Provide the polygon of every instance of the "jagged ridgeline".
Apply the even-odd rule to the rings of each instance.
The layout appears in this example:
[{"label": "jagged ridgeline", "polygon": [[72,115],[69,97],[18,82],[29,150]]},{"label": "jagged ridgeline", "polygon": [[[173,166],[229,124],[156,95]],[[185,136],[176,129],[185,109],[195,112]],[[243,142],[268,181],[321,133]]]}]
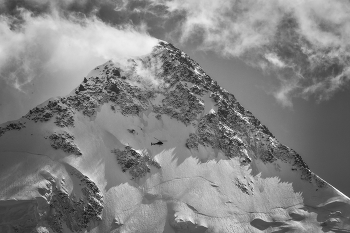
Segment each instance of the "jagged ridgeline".
[{"label": "jagged ridgeline", "polygon": [[0,128],[0,180],[0,232],[167,232],[323,232],[349,230],[349,199],[313,173],[294,150],[280,143],[266,127],[247,110],[242,107],[233,95],[222,88],[191,58],[169,43],[160,41],[150,54],[121,62],[109,61],[91,71],[78,87],[67,96],[53,98],[31,110],[22,119],[2,124]]}]

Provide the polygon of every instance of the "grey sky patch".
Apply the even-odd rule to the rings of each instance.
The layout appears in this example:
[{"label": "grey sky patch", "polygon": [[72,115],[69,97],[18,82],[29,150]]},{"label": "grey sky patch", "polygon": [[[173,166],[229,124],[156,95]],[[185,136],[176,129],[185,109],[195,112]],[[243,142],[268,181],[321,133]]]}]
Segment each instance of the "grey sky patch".
[{"label": "grey sky patch", "polygon": [[330,98],[332,94],[341,89],[349,80],[348,72],[349,62],[350,18],[350,3],[346,1],[313,0],[309,1],[283,1],[279,0],[265,1],[250,0],[246,1],[235,0],[201,1],[169,0],[171,1],[153,0],[153,4],[166,6],[170,15],[183,14],[185,19],[178,22],[180,30],[179,39],[183,44],[194,39],[198,42],[198,48],[204,50],[212,50],[226,57],[237,57],[242,59],[252,66],[256,66],[273,73],[281,80],[279,87],[271,93],[285,106],[292,106],[292,97],[299,97],[308,98],[313,96],[319,101]]}]

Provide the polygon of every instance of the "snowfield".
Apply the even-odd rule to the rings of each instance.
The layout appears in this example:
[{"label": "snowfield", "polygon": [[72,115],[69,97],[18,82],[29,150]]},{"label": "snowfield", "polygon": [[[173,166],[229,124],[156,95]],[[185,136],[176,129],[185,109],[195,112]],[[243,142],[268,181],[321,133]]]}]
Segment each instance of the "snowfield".
[{"label": "snowfield", "polygon": [[264,125],[238,103],[234,96],[223,89],[202,70],[200,66],[185,54],[166,42],[160,41],[151,54],[138,58],[133,58],[122,64],[109,61],[91,71],[81,84],[66,97],[52,98],[31,111],[19,120],[3,123],[0,128],[0,232],[9,233],[16,232],[59,233],[82,232],[100,233],[117,232],[165,233],[300,232],[350,232],[350,200],[335,188],[311,172],[300,156],[293,150],[279,143]]}]

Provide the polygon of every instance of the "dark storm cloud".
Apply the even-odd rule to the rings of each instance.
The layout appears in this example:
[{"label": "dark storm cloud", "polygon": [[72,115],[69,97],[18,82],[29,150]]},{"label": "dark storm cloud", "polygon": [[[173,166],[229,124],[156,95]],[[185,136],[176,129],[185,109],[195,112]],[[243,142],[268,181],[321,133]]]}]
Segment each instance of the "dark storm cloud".
[{"label": "dark storm cloud", "polygon": [[106,3],[100,4],[99,8],[95,11],[96,16],[105,22],[107,22],[116,25],[123,25],[127,24],[136,25],[141,25],[145,26],[150,34],[155,37],[164,39],[168,40],[167,35],[174,30],[178,22],[182,20],[184,15],[180,14],[172,14],[168,11],[167,7],[163,4],[156,4],[152,1],[148,0],[122,0]]},{"label": "dark storm cloud", "polygon": [[[101,1],[97,0],[0,0],[0,12],[3,14],[17,15],[18,13],[17,9],[20,8],[26,9],[36,14],[43,14],[52,12],[53,10],[58,11],[63,11],[74,12],[74,11],[88,14],[101,4]],[[106,3],[110,3],[107,0]]]},{"label": "dark storm cloud", "polygon": [[63,16],[64,14],[79,13],[88,16],[94,15],[98,17],[103,21],[118,25],[123,24],[130,23],[138,26],[143,21],[152,21],[152,18],[157,19],[167,14],[166,6],[162,5],[155,5],[151,2],[147,0],[132,0],[128,1],[122,0],[0,0],[0,13],[15,16],[19,15],[19,8],[25,9],[37,15],[44,14],[48,14],[59,11]]},{"label": "dark storm cloud", "polygon": [[[0,14],[13,16],[20,20],[21,15],[19,9],[25,9],[31,12],[35,15],[51,14],[53,12],[59,12],[63,16],[68,16],[74,14],[87,17],[94,16],[106,23],[114,25],[135,25],[133,26],[147,25],[149,33],[159,38],[160,37],[164,38],[166,33],[173,30],[174,19],[168,11],[166,6],[162,4],[155,4],[151,1],[147,0],[0,0]],[[180,18],[176,14],[175,19]]]}]

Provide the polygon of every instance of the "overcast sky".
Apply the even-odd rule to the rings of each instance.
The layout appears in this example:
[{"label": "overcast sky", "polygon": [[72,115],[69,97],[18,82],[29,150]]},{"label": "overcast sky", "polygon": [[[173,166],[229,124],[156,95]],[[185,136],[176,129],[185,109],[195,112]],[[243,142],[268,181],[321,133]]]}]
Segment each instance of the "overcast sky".
[{"label": "overcast sky", "polygon": [[149,52],[158,39],[169,41],[188,54],[201,65],[206,72],[222,86],[235,95],[239,102],[269,128],[279,141],[296,150],[304,159],[312,170],[341,191],[350,196],[350,187],[347,180],[350,175],[350,111],[349,70],[350,56],[350,3],[346,0],[243,0],[105,0],[66,0],[62,1],[42,0],[0,0],[0,122],[20,118],[32,108],[51,97],[65,95],[78,85],[89,71],[109,59],[120,59],[127,56],[139,56]]}]

